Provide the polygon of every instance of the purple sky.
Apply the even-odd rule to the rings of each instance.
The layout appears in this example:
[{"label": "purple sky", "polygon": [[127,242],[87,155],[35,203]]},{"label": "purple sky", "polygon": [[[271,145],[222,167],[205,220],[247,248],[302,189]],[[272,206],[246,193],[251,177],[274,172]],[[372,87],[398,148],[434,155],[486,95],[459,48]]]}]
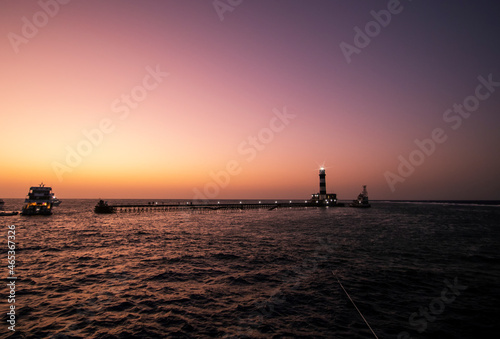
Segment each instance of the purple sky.
[{"label": "purple sky", "polygon": [[[192,198],[196,191],[213,198],[307,198],[318,189],[317,169],[323,164],[327,169],[327,187],[342,199],[353,199],[366,183],[371,199],[499,199],[500,86],[500,5],[490,1],[259,1],[77,1],[10,1],[2,1],[0,55],[2,103],[0,133],[2,165],[0,197],[24,197],[29,186],[45,181],[62,197]],[[90,145],[85,133],[99,127],[104,119],[112,126]],[[144,97],[128,105],[122,96],[134,93]],[[76,151],[81,160],[68,161],[69,149]],[[152,68],[169,75],[150,77]],[[288,121],[277,120],[286,110],[291,117]],[[27,21],[36,26],[36,34],[25,27]]]}]

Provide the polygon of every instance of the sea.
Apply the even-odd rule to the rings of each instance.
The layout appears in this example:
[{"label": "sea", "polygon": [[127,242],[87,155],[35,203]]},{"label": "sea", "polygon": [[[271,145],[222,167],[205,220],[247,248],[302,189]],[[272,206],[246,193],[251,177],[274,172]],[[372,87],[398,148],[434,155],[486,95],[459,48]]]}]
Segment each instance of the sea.
[{"label": "sea", "polygon": [[[345,207],[323,208],[291,208],[213,211],[157,211],[120,213],[104,215],[92,212],[97,200],[75,200],[65,199],[52,216],[0,216],[2,278],[0,338],[442,338],[494,338],[500,334],[500,202],[410,202],[374,201],[371,208],[363,209]],[[15,230],[15,266],[11,273],[8,267],[8,230]],[[22,199],[6,199],[4,210],[21,210]],[[114,200],[111,204],[139,203],[148,204],[147,200]],[[15,277],[14,292],[10,284]]]}]

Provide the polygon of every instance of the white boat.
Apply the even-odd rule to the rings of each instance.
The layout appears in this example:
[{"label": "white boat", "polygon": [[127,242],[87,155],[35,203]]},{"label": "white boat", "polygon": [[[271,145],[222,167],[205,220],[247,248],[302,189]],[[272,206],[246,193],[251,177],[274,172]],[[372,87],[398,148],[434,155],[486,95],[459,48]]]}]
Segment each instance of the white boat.
[{"label": "white boat", "polygon": [[56,197],[54,193],[51,193],[51,201],[53,206],[59,206],[62,202],[61,200]]},{"label": "white boat", "polygon": [[53,202],[52,201],[53,195],[51,191],[53,189],[50,187],[45,187],[43,183],[38,186],[30,187],[30,190],[25,200],[25,204],[22,209],[21,215],[51,215],[52,213]]}]

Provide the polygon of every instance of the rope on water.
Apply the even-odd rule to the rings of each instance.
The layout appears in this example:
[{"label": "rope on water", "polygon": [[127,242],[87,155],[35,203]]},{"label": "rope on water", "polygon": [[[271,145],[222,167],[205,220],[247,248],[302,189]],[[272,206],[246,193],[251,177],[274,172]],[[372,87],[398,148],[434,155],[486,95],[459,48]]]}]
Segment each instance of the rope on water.
[{"label": "rope on water", "polygon": [[332,271],[332,273],[349,299],[356,309],[368,327],[374,336],[374,337],[378,339],[377,335],[375,333],[367,321],[358,308],[348,293],[345,289],[340,281],[337,276],[336,276],[334,271]]}]

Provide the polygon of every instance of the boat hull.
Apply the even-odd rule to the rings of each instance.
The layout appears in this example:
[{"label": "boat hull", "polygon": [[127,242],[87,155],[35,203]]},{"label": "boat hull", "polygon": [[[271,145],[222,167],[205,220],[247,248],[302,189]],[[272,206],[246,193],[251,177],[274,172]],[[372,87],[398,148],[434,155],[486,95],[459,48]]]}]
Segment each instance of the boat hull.
[{"label": "boat hull", "polygon": [[25,216],[42,215],[52,215],[52,212],[51,207],[43,206],[39,206],[29,205],[25,206],[24,206],[21,212],[21,215]]},{"label": "boat hull", "polygon": [[112,208],[103,208],[95,207],[94,210],[95,213],[100,214],[110,214],[115,213],[114,209]]},{"label": "boat hull", "polygon": [[18,212],[0,212],[0,216],[12,216],[17,215],[20,213]]}]

